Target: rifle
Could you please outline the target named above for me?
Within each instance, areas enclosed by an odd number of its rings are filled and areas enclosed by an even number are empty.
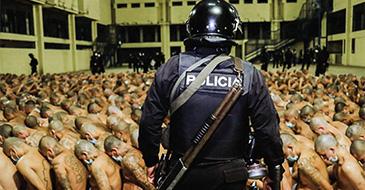
[[[239,73],[237,78],[240,79],[233,86],[229,92],[225,97],[222,102],[214,112],[204,123],[203,127],[199,131],[196,136],[193,140],[193,144],[185,153],[183,157],[179,159],[175,165],[167,175],[166,177],[162,176],[162,178],[156,181],[161,181],[157,185],[157,190],[172,190],[178,183],[190,167],[194,160],[204,147],[217,129],[224,118],[233,106],[236,101],[241,95],[243,90],[242,87],[242,81]]]

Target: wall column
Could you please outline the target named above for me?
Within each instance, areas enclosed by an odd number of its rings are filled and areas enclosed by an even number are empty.
[[[161,26],[161,42],[162,44],[161,49],[164,54],[167,60],[169,58],[171,53],[170,46],[170,28],[168,23],[163,23]]]
[[[70,46],[70,50],[72,61],[72,71],[76,71],[77,60],[76,49],[76,32],[75,15],[73,14],[69,14],[68,18],[69,28],[69,32]],[[67,63],[66,64],[67,66]]]
[[[97,22],[96,21],[92,21],[91,24],[91,29],[92,41],[94,42],[96,40],[97,36]]]
[[[351,41],[352,25],[352,5],[351,0],[349,0],[347,4],[346,13],[346,30],[345,47],[345,52],[346,60],[344,64],[346,65],[350,65],[352,51],[351,53],[351,47],[352,39]]]
[[[43,22],[43,18],[42,5],[36,4],[37,5],[33,5],[33,12],[34,24],[34,28],[36,39],[35,47],[36,49],[37,55],[35,55],[38,60],[38,71],[41,75],[42,74],[45,72],[44,54],[45,50],[44,43],[44,37]]]

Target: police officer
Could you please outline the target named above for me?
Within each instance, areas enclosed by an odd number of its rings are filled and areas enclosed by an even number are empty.
[[[244,68],[244,92],[223,121],[220,126],[181,181],[177,185],[174,189],[244,189],[247,178],[247,171],[245,161],[248,145],[250,126],[255,130],[257,156],[263,157],[270,170],[265,182],[269,182],[273,179],[281,179],[282,169],[281,165],[284,160],[282,149],[282,144],[279,134],[278,116],[262,76],[250,63],[241,62]],[[189,67],[200,60],[221,55],[229,55],[232,46],[236,44],[233,39],[241,24],[238,13],[232,5],[222,0],[205,0],[199,2],[192,10],[186,25],[189,36],[184,42],[188,51],[172,57],[158,69],[153,83],[150,88],[144,104],[140,125],[139,146],[148,169],[148,178],[153,181],[155,170],[159,160],[158,156],[162,130],[161,126],[171,107],[171,102],[180,95],[210,61],[206,61],[204,64],[189,72],[183,72]],[[205,121],[220,103],[229,90],[231,85],[230,81],[234,80],[236,76],[232,59],[229,59],[220,63],[208,77],[196,93],[183,105],[171,115],[169,147],[172,151],[171,166],[177,161],[191,145],[192,140]],[[179,85],[175,93],[171,91],[177,80],[184,73],[185,79]]]

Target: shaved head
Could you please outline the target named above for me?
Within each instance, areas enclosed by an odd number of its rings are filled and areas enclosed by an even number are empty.
[[[114,132],[118,132],[129,131],[130,124],[129,124],[123,120],[120,120],[118,124],[113,126],[112,129]]]
[[[80,117],[76,117],[75,120],[75,124],[76,128],[80,130],[81,126],[88,121],[88,118],[84,116],[78,116]]]
[[[299,117],[299,110],[298,110],[294,108],[290,108],[292,109],[288,109],[285,113],[284,115],[287,117],[291,117],[289,116],[295,117]]]
[[[39,145],[39,149],[41,153],[45,156],[48,149],[52,149],[53,150],[58,149],[56,148],[59,144],[58,141],[54,138],[50,136],[45,136],[41,138]]]
[[[8,124],[2,124],[4,125],[0,125],[0,134],[4,139],[10,137],[12,134],[12,126]]]
[[[90,155],[94,154],[97,150],[91,143],[85,140],[80,140],[76,143],[75,148],[75,153],[77,157],[83,156],[81,155],[84,153],[88,153],[86,154]]]
[[[23,132],[27,130],[27,129],[28,128],[23,125],[16,125],[12,130],[13,135],[15,136],[19,135],[19,133]]]
[[[49,128],[50,130],[54,130],[55,132],[59,132],[64,130],[64,126],[62,122],[58,120],[52,120],[50,124],[49,123]]]
[[[90,123],[86,123],[82,125],[80,131],[80,132],[86,134],[84,133],[89,133],[93,134],[97,132],[97,128],[94,124]]]
[[[38,121],[36,117],[32,115],[28,115],[25,120],[24,122],[27,127],[31,128],[35,129],[34,128],[38,127]]]
[[[310,124],[311,129],[314,131],[316,130],[318,126],[328,127],[327,126],[329,125],[325,119],[321,117],[315,117],[311,119]]]
[[[315,149],[318,153],[319,152],[325,151],[333,147],[337,147],[338,146],[338,142],[334,136],[329,134],[323,134],[325,135],[321,135],[316,139],[315,144]]]
[[[302,118],[308,115],[314,114],[315,111],[313,107],[309,105],[307,105],[303,107],[300,111],[300,115]]]
[[[111,149],[117,148],[121,145],[122,141],[116,137],[112,135],[111,135],[107,137],[104,142],[104,148],[106,152],[110,152],[113,150]]]
[[[365,137],[365,127],[358,124],[354,124],[350,126],[349,126],[346,131],[346,136],[352,141],[359,139],[361,136]]]
[[[365,105],[363,105],[359,110],[359,115],[362,120],[365,120]]]
[[[26,145],[24,141],[22,139],[14,137],[10,137],[8,138],[4,141],[3,150],[5,154],[9,156],[10,154],[10,149],[17,149],[17,150],[22,148],[25,144]]]
[[[362,157],[360,156],[365,155],[365,141],[363,140],[357,140],[353,141],[353,142],[350,147],[350,151],[353,156],[357,158]]]
[[[282,138],[283,146],[285,146],[289,144],[294,144],[298,142],[296,138],[292,135],[288,133],[281,133],[280,136],[281,140]]]

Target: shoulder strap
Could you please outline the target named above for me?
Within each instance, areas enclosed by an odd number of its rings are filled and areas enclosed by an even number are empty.
[[[192,65],[181,74],[178,79],[175,83],[171,91],[170,96],[170,102],[173,102],[173,99],[176,93],[178,87],[185,77],[186,73],[192,71],[203,64],[204,63],[212,59],[215,55],[210,55],[206,57],[205,57],[202,59],[201,59]],[[179,58],[179,64],[181,60],[181,55]]]
[[[201,71],[197,77],[177,98],[171,103],[170,110],[170,115],[171,115],[184,104],[190,99],[190,98],[200,87],[209,74],[215,69],[215,67],[224,61],[225,61],[232,58],[228,56],[224,56],[220,55],[215,58]]]

